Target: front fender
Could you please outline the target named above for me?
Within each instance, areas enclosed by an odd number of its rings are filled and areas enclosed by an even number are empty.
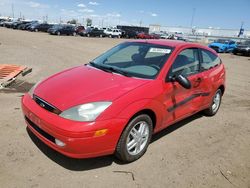
[[[136,114],[141,111],[145,110],[149,110],[153,112],[155,114],[156,120],[155,129],[153,130],[158,130],[158,128],[162,125],[164,110],[165,109],[163,105],[159,101],[150,99],[144,99],[137,101],[130,104],[125,108],[118,114],[118,118],[125,119],[129,120],[128,121],[127,124],[131,118]]]

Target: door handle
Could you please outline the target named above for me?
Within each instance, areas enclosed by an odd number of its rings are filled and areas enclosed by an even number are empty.
[[[202,80],[202,78],[198,78],[194,81],[200,83]]]

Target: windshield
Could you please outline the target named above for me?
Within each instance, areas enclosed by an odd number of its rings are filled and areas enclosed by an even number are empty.
[[[143,78],[151,79],[155,79],[167,60],[173,50],[173,48],[166,46],[159,45],[139,42],[127,42],[119,45],[113,48],[102,55],[93,60],[90,65],[108,72],[116,72],[123,75],[128,76]]]
[[[219,39],[214,42],[219,43],[227,44],[228,42],[228,40],[223,39]]]

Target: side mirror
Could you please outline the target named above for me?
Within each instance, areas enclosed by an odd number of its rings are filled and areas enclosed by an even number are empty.
[[[188,79],[187,77],[186,79],[186,77],[182,75],[179,75],[171,79],[174,81],[177,81],[180,85],[186,89],[190,89],[191,87],[191,83]]]

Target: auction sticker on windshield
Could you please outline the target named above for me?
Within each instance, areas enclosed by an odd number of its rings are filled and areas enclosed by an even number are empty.
[[[150,48],[149,52],[156,53],[161,53],[168,54],[172,51],[170,49],[156,48]]]

